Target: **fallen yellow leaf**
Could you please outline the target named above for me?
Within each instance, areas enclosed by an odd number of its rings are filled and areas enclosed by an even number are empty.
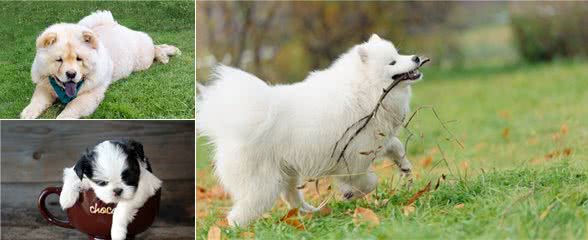
[[[220,240],[221,238],[221,230],[220,228],[216,226],[213,226],[209,228],[207,239],[210,240]]]
[[[408,205],[403,207],[403,214],[406,216],[408,216],[413,213],[416,209],[414,206],[415,205]]]
[[[357,208],[356,208],[354,213],[353,216],[353,221],[357,226],[361,223],[367,223],[370,225],[379,225],[380,223],[379,217],[370,209],[368,208],[363,208],[359,207]]]
[[[464,203],[461,203],[456,205],[453,207],[456,209],[461,209],[465,207],[465,204]]]
[[[255,233],[251,232],[242,232],[241,234],[240,232],[240,237],[247,239],[253,238],[255,237]]]
[[[296,228],[300,230],[305,230],[305,228],[302,222],[299,221],[298,216],[299,209],[297,208],[293,208],[295,209],[292,209],[284,216],[278,221],[283,222]]]

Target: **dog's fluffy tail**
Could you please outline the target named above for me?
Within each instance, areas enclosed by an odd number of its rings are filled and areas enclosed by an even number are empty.
[[[235,68],[220,65],[216,67],[212,76],[211,84],[205,87],[201,85],[199,87],[200,94],[198,103],[199,107],[197,116],[198,118],[198,128],[201,133],[209,137],[212,142],[216,142],[225,140],[233,142],[237,141],[244,142],[261,136],[272,126],[275,119],[274,115],[276,111],[274,111],[270,99],[271,89],[265,82],[253,75]]]
[[[159,45],[155,45],[155,60],[156,60],[166,65],[169,61],[169,56],[181,55],[181,51],[176,47],[171,45],[163,44]]]
[[[85,17],[81,20],[80,20],[78,24],[85,26],[89,28],[93,28],[97,26],[104,25],[111,25],[118,24],[114,19],[111,12],[109,11],[97,11]]]

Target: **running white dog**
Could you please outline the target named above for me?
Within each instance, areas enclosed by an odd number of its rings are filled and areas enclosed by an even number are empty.
[[[372,191],[377,186],[377,176],[368,169],[374,158],[385,155],[393,159],[405,176],[411,173],[411,164],[406,158],[403,145],[396,136],[408,112],[411,93],[411,84],[423,76],[417,69],[427,61],[415,55],[400,55],[392,43],[374,35],[366,42],[352,48],[327,69],[311,73],[304,81],[290,85],[269,86],[257,77],[240,70],[220,65],[216,70],[212,85],[200,87],[202,92],[197,122],[202,134],[208,136],[216,148],[215,157],[215,171],[221,182],[232,198],[234,205],[227,218],[231,225],[246,226],[271,208],[280,194],[291,208],[299,208],[306,212],[318,210],[305,202],[301,193],[296,187],[303,178],[316,178],[333,174],[345,199],[360,197]],[[385,88],[395,81],[401,81],[388,95],[383,102],[384,106],[363,132],[356,137],[346,151],[343,162],[331,156],[335,144],[349,126],[371,112]]]
[[[105,92],[111,83],[119,79],[129,76],[132,72],[148,69],[155,59],[164,64],[169,61],[169,57],[181,53],[176,47],[168,45],[154,45],[150,36],[145,33],[129,29],[117,23],[109,11],[98,11],[80,20],[78,24],[59,23],[48,27],[37,39],[36,43],[37,51],[31,70],[32,80],[36,87],[30,103],[20,114],[21,119],[32,119],[36,118],[52,105],[57,98],[67,106],[56,118],[61,119],[78,118],[92,114],[104,98]]]

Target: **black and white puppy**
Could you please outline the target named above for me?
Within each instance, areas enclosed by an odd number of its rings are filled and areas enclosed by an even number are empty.
[[[114,208],[111,232],[111,239],[116,240],[124,240],[127,233],[127,226],[134,218],[139,208],[143,206],[146,201],[157,192],[161,185],[161,180],[152,174],[151,167],[144,153],[142,144],[132,140],[113,141],[113,140],[103,142],[88,150],[73,167],[64,169],[63,186],[60,196],[60,205],[64,210],[71,207],[77,202],[80,192],[90,189],[93,189],[97,197],[105,203],[116,203],[118,207]]]

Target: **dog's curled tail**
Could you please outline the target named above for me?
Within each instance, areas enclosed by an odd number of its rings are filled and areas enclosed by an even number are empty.
[[[114,19],[111,12],[109,11],[97,11],[80,20],[78,24],[85,26],[89,28],[94,28],[101,25],[111,25],[118,24]]]
[[[169,62],[169,58],[170,56],[181,55],[181,51],[176,47],[171,45],[163,44],[159,45],[155,45],[155,60],[156,60],[164,64],[166,64]]]
[[[249,141],[263,135],[274,124],[276,111],[271,107],[274,103],[270,98],[272,93],[270,88],[265,82],[253,75],[238,69],[220,65],[215,68],[209,82],[206,86],[198,85],[199,97],[197,102],[198,116],[198,128],[201,134],[208,136],[210,140],[214,142],[229,139],[229,141]]]

